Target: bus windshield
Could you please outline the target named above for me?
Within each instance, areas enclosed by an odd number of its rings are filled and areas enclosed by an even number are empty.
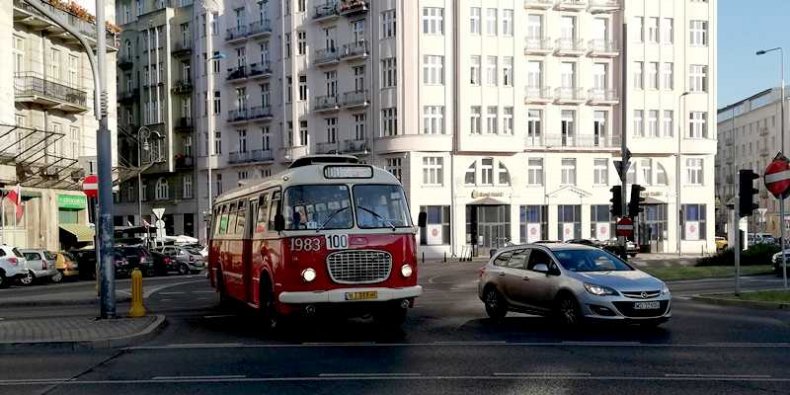
[[[350,208],[350,201],[349,188],[345,185],[300,185],[288,188],[285,193],[283,214],[285,218],[285,229],[290,230],[315,229],[348,229],[353,227],[353,220]]]
[[[387,228],[410,227],[411,224],[405,198],[402,188],[398,185],[357,185],[353,187],[357,221],[359,228],[369,229],[372,228]]]

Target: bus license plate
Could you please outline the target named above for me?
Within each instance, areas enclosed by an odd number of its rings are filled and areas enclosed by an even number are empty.
[[[349,301],[370,300],[376,300],[378,295],[377,291],[360,291],[356,292],[345,292],[345,300]]]
[[[635,302],[634,305],[634,309],[636,310],[640,310],[659,309],[660,307],[660,303],[656,301],[657,302]]]

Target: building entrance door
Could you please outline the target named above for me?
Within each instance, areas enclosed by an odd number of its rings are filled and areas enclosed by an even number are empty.
[[[510,205],[466,205],[467,238],[472,245],[477,246],[478,256],[488,256],[490,249],[503,247],[506,242],[510,240]]]

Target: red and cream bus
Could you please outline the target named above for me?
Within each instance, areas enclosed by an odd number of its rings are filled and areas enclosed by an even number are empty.
[[[214,204],[209,245],[209,270],[211,283],[223,299],[238,300],[258,309],[268,324],[275,325],[278,318],[322,314],[373,315],[375,320],[388,324],[400,324],[422,289],[417,283],[416,230],[412,223],[402,186],[394,176],[382,169],[358,163],[355,157],[334,155],[330,156],[309,156],[295,161],[288,170],[249,186],[244,186],[219,196]]]

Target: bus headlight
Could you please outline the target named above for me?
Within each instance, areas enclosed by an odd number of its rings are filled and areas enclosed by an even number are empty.
[[[401,268],[401,272],[402,276],[406,278],[410,277],[413,273],[413,271],[412,267],[408,264],[404,264]]]
[[[308,283],[314,281],[316,277],[316,273],[314,269],[310,268],[307,268],[302,271],[301,275],[304,281]]]

